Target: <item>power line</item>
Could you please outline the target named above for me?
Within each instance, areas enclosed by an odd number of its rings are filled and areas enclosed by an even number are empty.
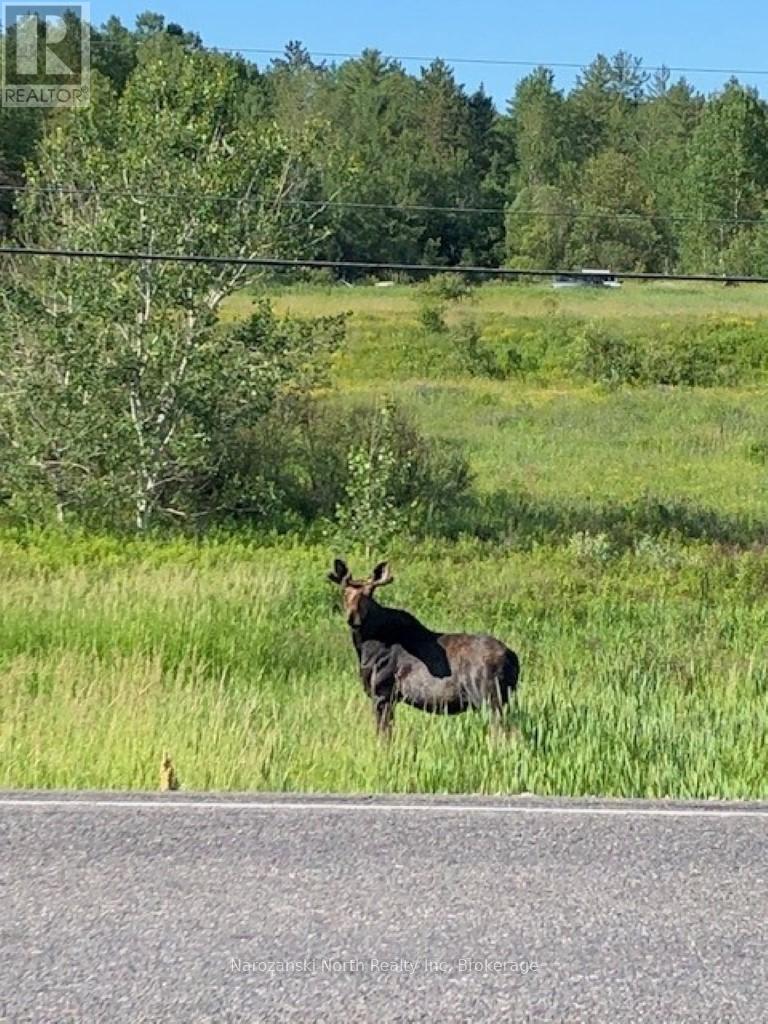
[[[468,215],[493,215],[515,217],[535,217],[557,220],[576,220],[602,218],[630,218],[640,220],[704,223],[723,225],[759,223],[759,218],[725,218],[703,217],[687,214],[659,214],[630,211],[544,211],[528,209],[514,210],[503,207],[454,206],[400,203],[372,203],[342,200],[279,199],[283,205],[313,208],[344,208],[374,211],[423,212]],[[276,199],[252,194],[238,196],[193,192],[149,192],[126,189],[101,189],[93,187],[74,187],[58,185],[13,184],[3,183],[0,187],[0,192],[25,192],[34,191],[51,194],[125,197],[134,199],[245,203],[271,203]]]
[[[373,261],[353,261],[310,259],[295,259],[269,256],[257,257],[162,253],[138,253],[95,250],[77,250],[34,247],[0,246],[0,255],[71,258],[80,259],[100,259],[124,262],[173,262],[177,263],[249,266],[266,268],[360,270],[388,272],[477,275],[487,277],[583,277],[585,272],[572,269],[558,269],[491,267],[456,265],[451,266]],[[707,282],[721,283],[725,282],[767,284],[768,277],[727,274],[671,274],[648,272],[595,270],[589,272],[589,277],[599,277],[651,281]]]
[[[54,185],[12,184],[0,184],[0,191],[18,192],[33,191],[64,194],[129,197],[133,198],[182,200],[186,202],[190,200],[231,202],[236,203],[257,202],[270,203],[276,198],[253,195],[236,196],[194,192],[145,192],[126,189],[101,189],[90,187],[75,187]],[[442,212],[472,214],[503,214],[507,211],[502,207],[443,206],[439,205],[396,203],[373,203],[354,201],[324,199],[320,200],[292,199],[280,199],[281,204],[312,207],[338,207],[371,210],[387,210],[409,212]]]
[[[390,60],[428,64],[438,60],[451,64],[522,67],[542,67],[573,70],[582,70],[592,62],[554,61],[506,58],[401,55],[385,54],[381,55]],[[730,68],[662,65],[643,65],[639,70],[663,72],[665,71],[683,74],[756,75],[768,75],[768,69]],[[220,46],[204,46],[203,50],[213,52],[243,54],[247,53],[268,56],[285,57],[285,49],[252,47]],[[362,53],[339,51],[306,50],[310,57],[334,59],[359,59]],[[90,46],[110,45],[110,40],[93,40]]]

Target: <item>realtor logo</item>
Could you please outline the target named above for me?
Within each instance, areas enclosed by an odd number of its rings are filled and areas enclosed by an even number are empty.
[[[2,107],[86,107],[90,100],[90,3],[9,3],[2,3],[3,35],[2,64]]]

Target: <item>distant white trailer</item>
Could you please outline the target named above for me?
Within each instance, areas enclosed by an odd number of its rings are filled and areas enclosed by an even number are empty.
[[[554,276],[552,284],[554,288],[585,287],[607,287],[616,288],[621,287],[621,282],[610,271],[596,268],[583,268],[582,270]]]

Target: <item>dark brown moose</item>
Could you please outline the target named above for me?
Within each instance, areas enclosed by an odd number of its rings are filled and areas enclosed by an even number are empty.
[[[394,581],[387,562],[378,563],[368,580],[354,580],[344,561],[336,559],[328,579],[342,588],[344,610],[358,657],[361,679],[366,694],[371,698],[378,732],[384,737],[390,734],[395,704],[402,702],[426,712],[456,714],[486,706],[490,708],[494,726],[500,729],[503,710],[516,690],[519,674],[519,659],[513,651],[491,636],[460,633],[438,633],[426,627],[407,611],[382,606],[374,599],[375,590]]]

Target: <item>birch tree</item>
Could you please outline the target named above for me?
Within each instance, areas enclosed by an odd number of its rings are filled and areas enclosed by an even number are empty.
[[[236,390],[242,403],[242,382],[246,379],[258,406],[259,375],[267,357],[252,346],[241,346],[224,359],[216,342],[221,301],[246,283],[250,270],[246,265],[21,257],[5,261],[0,321],[0,452],[6,464],[0,475],[13,494],[37,495],[34,515],[52,508],[61,522],[72,512],[124,522],[128,512],[136,528],[145,531],[163,510],[164,495],[207,457],[216,417],[204,396]],[[245,83],[237,63],[215,54],[187,50],[168,36],[158,36],[139,47],[137,67],[119,97],[96,75],[90,108],[56,116],[27,179],[29,187],[19,206],[18,235],[25,246],[78,250],[249,257],[303,254],[322,231],[319,216],[296,202],[317,195],[318,175],[312,156],[320,150],[323,125],[309,124],[288,143],[270,124],[245,122],[241,114]]]

